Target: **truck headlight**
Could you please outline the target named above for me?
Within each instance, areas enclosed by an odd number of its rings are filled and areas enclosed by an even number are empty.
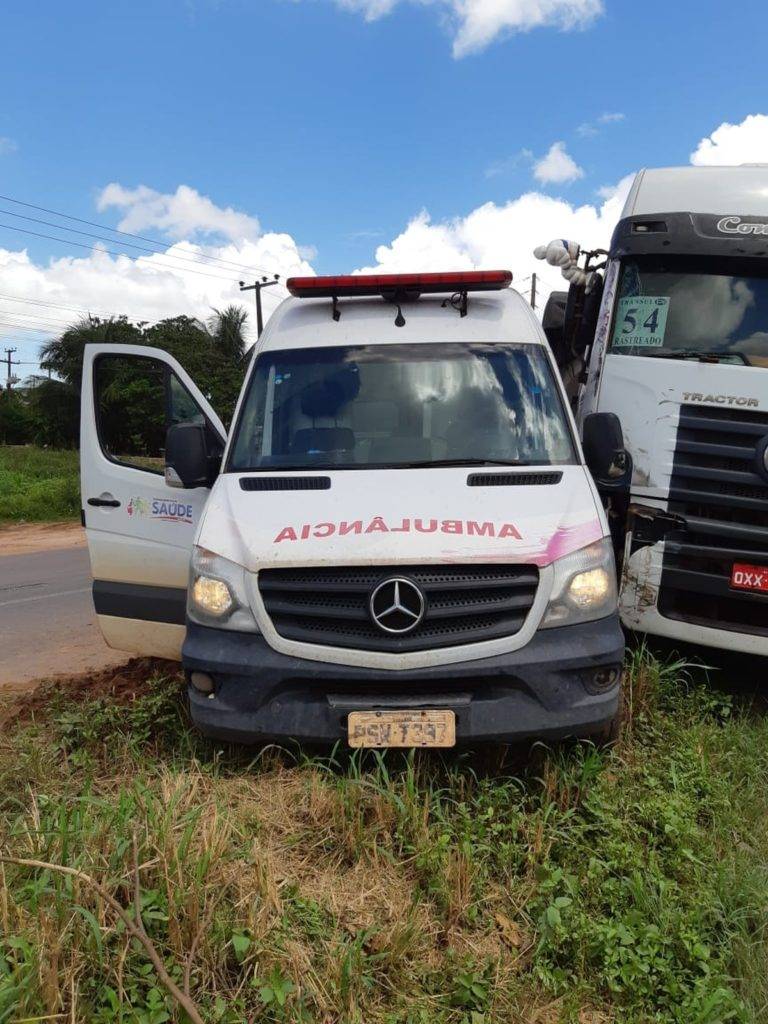
[[[247,594],[244,568],[201,547],[195,547],[192,554],[190,582],[188,590],[187,613],[190,619],[198,624],[245,632],[259,632],[250,607]]]
[[[555,575],[549,603],[541,624],[543,628],[581,623],[605,617],[617,609],[617,590],[614,558],[610,538],[603,539],[553,562]]]

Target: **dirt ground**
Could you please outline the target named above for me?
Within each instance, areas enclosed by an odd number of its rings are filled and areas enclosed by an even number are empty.
[[[0,557],[8,555],[18,555],[51,550],[60,550],[86,546],[85,532],[79,522],[31,524],[0,526]]]
[[[69,675],[60,674],[28,683],[22,691],[10,689],[2,691],[0,706],[0,732],[12,721],[32,719],[48,706],[53,695],[62,694],[75,701],[108,697],[117,704],[130,704],[138,697],[148,693],[148,680],[159,671],[168,676],[179,672],[179,664],[152,658],[133,658],[118,666],[111,666],[101,670]]]

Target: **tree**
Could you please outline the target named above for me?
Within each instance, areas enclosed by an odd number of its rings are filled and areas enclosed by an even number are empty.
[[[62,335],[45,343],[40,350],[41,367],[75,388],[79,395],[85,344],[92,343],[142,344],[143,325],[134,325],[124,316],[105,320],[88,316],[77,321],[65,330]]]
[[[40,349],[41,366],[59,379],[34,378],[29,401],[35,441],[52,445],[76,445],[79,431],[79,399],[85,346],[90,343],[111,343],[158,347],[173,355],[199,386],[226,424],[231,418],[244,375],[246,348],[244,332],[248,315],[242,307],[231,305],[222,311],[214,310],[207,324],[188,316],[170,317],[151,326],[133,323],[123,316],[104,320],[89,316],[76,321],[58,337],[50,340]],[[150,406],[154,407],[151,388],[141,387],[136,374],[124,366],[111,382],[108,398],[114,409],[123,408],[125,433],[133,430],[135,422],[141,423]]]
[[[208,328],[217,346],[224,355],[235,363],[240,362],[246,357],[246,343],[244,332],[248,317],[247,311],[243,307],[232,304],[222,311],[214,309],[214,315],[208,320]]]
[[[27,404],[22,394],[17,390],[2,390],[0,394],[0,444],[15,445],[28,443],[32,438],[32,418]]]
[[[27,404],[31,421],[31,439],[37,444],[60,448],[77,447],[79,436],[79,389],[66,381],[37,376],[28,379]]]

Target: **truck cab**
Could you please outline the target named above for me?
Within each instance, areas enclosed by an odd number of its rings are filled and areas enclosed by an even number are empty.
[[[606,493],[621,551],[620,611],[624,625],[642,632],[725,649],[768,655],[768,166],[670,168],[644,171],[636,176],[607,254],[590,254],[585,275],[578,272],[567,301],[572,310],[585,310],[584,299],[592,292],[593,317],[583,311],[581,324],[565,328],[591,340],[588,346],[569,347],[569,358],[582,356],[581,387],[573,396],[581,429],[586,430],[593,413],[612,411],[620,418],[624,442],[633,462],[630,491],[620,503]],[[605,255],[604,278],[588,268]]]
[[[506,741],[534,736],[593,735],[609,730],[617,715],[623,650],[608,526],[544,332],[505,271],[464,273],[291,279],[290,297],[277,309],[254,348],[230,430],[226,430],[205,396],[205,381],[193,382],[176,360],[162,350],[118,345],[90,345],[84,360],[81,443],[83,508],[93,570],[95,608],[107,643],[121,650],[181,659],[187,674],[192,718],[210,736],[245,742],[286,739],[368,746],[449,746],[462,741]]]

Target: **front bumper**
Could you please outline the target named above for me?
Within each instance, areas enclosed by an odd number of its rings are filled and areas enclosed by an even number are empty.
[[[441,708],[455,711],[457,742],[509,742],[534,737],[553,739],[570,735],[587,736],[604,728],[617,713],[620,687],[618,681],[603,693],[589,692],[597,672],[621,669],[625,641],[616,614],[592,623],[538,631],[524,649],[491,658],[407,671],[364,669],[305,660],[281,654],[270,648],[261,636],[213,629],[189,623],[183,650],[183,663],[187,672],[202,671],[214,677],[215,692],[209,697],[188,686],[192,719],[205,735],[229,741],[252,743],[280,739],[325,743],[345,742],[347,717],[351,710]]]
[[[625,628],[641,633],[677,641],[764,657],[768,656],[768,637],[765,626],[751,629],[746,624],[740,628],[723,617],[721,621],[701,618],[687,612],[684,605],[677,613],[663,603],[665,572],[666,543],[663,539],[632,549],[632,533],[627,533],[628,542],[620,581],[619,610]],[[720,597],[728,594],[728,578],[717,580],[701,572],[678,573],[677,577],[683,579],[689,594],[699,600],[711,592]],[[735,594],[730,596],[747,607],[752,605],[765,611],[764,621],[768,624],[768,600],[761,594]],[[766,557],[758,556],[753,559],[757,562]]]

